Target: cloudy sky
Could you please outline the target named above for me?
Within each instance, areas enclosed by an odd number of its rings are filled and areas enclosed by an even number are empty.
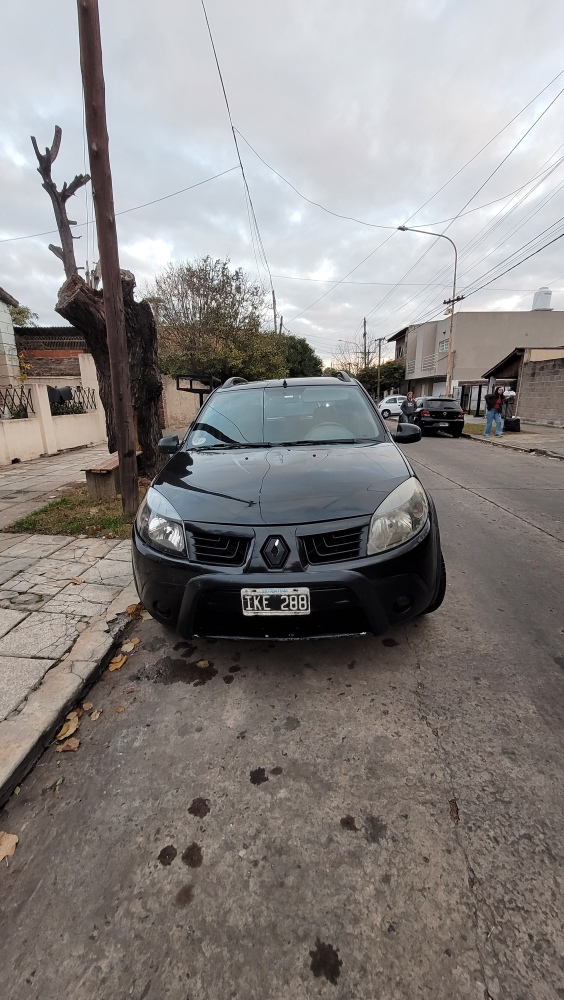
[[[330,358],[338,341],[357,338],[365,315],[371,339],[391,334],[406,324],[439,315],[451,288],[453,252],[447,241],[393,230],[403,223],[448,233],[460,249],[459,290],[465,292],[496,279],[461,303],[463,309],[530,309],[534,288],[547,284],[554,288],[553,306],[564,310],[564,238],[498,278],[513,262],[564,232],[564,99],[563,0],[341,0],[206,0],[209,19],[239,140],[242,158],[278,303],[287,330],[307,338],[324,358]],[[226,257],[257,277],[257,265],[239,169],[182,194],[134,211],[127,211],[237,166],[237,156],[200,0],[100,0],[112,168],[122,265],[133,270],[141,287],[168,263],[204,255]],[[2,100],[0,110],[0,285],[39,314],[42,323],[61,323],[53,311],[63,266],[46,248],[55,235],[18,239],[53,229],[52,205],[42,187],[29,137],[34,134],[42,148],[51,143],[55,123],[63,128],[62,148],[52,173],[59,184],[84,170],[83,112],[75,0],[20,0],[2,9]],[[97,257],[92,228],[82,227],[76,253],[80,264]],[[84,224],[91,209],[82,190],[72,204],[71,217]],[[273,168],[310,200],[356,221],[339,218],[303,199]],[[258,276],[267,289],[270,280],[259,255]]]

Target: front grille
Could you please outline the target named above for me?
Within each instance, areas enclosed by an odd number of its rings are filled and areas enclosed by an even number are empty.
[[[310,564],[316,564],[331,563],[353,559],[359,557],[363,528],[363,526],[348,529],[307,536],[302,539],[307,559]]]
[[[233,566],[243,566],[246,560],[250,544],[250,539],[238,536],[198,532],[191,530],[189,534],[191,542],[191,555],[194,561],[210,565]]]

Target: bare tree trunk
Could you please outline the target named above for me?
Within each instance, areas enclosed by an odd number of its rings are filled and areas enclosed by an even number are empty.
[[[135,278],[131,272],[122,270],[121,275],[124,301],[130,372],[134,412],[136,419],[139,444],[142,450],[142,466],[145,473],[152,476],[157,471],[159,464],[158,442],[160,435],[159,403],[162,392],[162,385],[157,366],[157,334],[152,310],[147,302],[134,302]],[[56,311],[82,333],[96,366],[101,400],[105,412],[109,451],[114,452],[117,447],[113,411],[103,293],[90,287],[79,275],[71,275],[60,289]]]

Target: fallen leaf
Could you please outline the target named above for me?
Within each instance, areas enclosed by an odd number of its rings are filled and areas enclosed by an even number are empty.
[[[89,702],[84,702],[82,706],[82,707],[86,712],[90,711],[93,707],[93,703]]]
[[[117,706],[115,710],[116,712],[121,713],[125,711],[125,707],[123,706]]]
[[[20,787],[19,785],[14,788],[14,793],[15,795],[19,795],[21,790],[21,785]]]
[[[76,751],[80,744],[80,739],[72,737],[56,748],[56,752],[71,751]]]
[[[109,669],[110,671],[114,671],[119,670],[123,666],[127,659],[127,656],[120,654],[115,655],[110,662]]]
[[[128,641],[135,646],[139,644],[141,640],[140,639],[135,637],[136,638],[132,638],[129,640]]]
[[[131,653],[135,648],[135,644],[129,641],[126,642],[121,645],[121,652],[124,653]]]
[[[132,619],[141,619],[143,611],[143,606],[140,602],[135,604],[130,605],[126,608],[126,612]]]
[[[0,861],[13,855],[14,853],[19,839],[17,835],[11,834],[1,831],[0,832]]]
[[[91,720],[95,721],[99,718],[101,714],[101,710],[97,710],[93,712],[92,713],[89,717]]]
[[[71,579],[71,583],[75,585],[83,584],[84,580],[79,577],[75,577]]]
[[[55,738],[59,741],[63,740],[72,735],[76,730],[79,726],[79,719],[75,717],[66,721],[61,729]]]
[[[202,659],[202,660],[197,661],[196,666],[201,669],[205,669],[209,667],[209,661],[207,660]]]
[[[69,713],[65,718],[70,721],[75,718],[80,719],[83,713],[84,713],[84,709],[79,707]]]

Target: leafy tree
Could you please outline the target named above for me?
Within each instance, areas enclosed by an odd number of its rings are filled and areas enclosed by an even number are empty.
[[[323,372],[322,362],[305,338],[297,337],[293,335],[282,335],[281,344],[285,353],[286,377],[314,377],[321,376]]]
[[[234,375],[252,379],[282,377],[285,373],[285,355],[277,335],[260,331],[264,314],[264,292],[240,269],[231,269],[229,260],[214,260],[208,256],[195,261],[169,265],[155,280],[151,296],[158,322],[161,369],[168,374],[213,375],[223,380]]]
[[[401,361],[391,360],[383,363],[380,367],[380,395],[384,394],[395,388],[399,388],[405,379],[405,363]],[[364,386],[372,395],[376,396],[378,389],[378,366],[371,366],[358,372],[357,377]]]
[[[32,311],[29,307],[21,305],[16,306],[10,306],[8,307],[12,320],[13,326],[24,327],[35,327],[39,318],[38,314]]]

